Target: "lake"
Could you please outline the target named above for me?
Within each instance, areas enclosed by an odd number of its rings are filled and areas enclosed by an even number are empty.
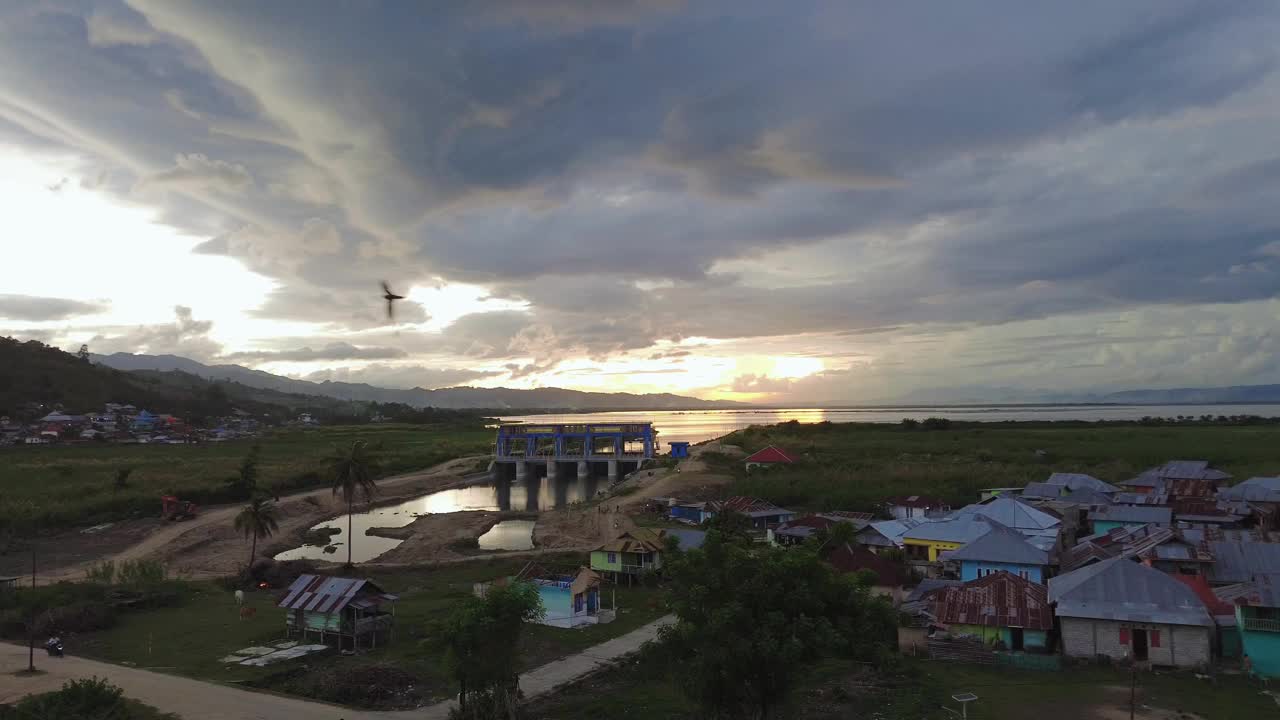
[[[503,417],[502,421],[550,424],[633,422],[639,420],[653,421],[663,444],[661,452],[666,452],[666,443],[674,441],[700,442],[718,437],[751,425],[774,424],[794,420],[805,423],[829,422],[867,422],[896,423],[907,417],[920,420],[930,417],[943,417],[959,421],[973,421],[1138,420],[1145,416],[1173,417],[1179,415],[1280,415],[1280,405],[1043,405],[1039,406],[902,406],[898,407],[758,409],[664,411],[637,411],[601,413],[547,414]]]

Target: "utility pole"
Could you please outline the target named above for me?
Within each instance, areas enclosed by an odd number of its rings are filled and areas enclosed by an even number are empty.
[[[28,671],[35,673],[34,660],[35,620],[34,604],[28,622],[29,650],[29,666]],[[31,586],[33,590],[36,586],[36,549],[33,541],[31,552],[32,567]]]
[[[1130,706],[1130,720],[1134,720],[1135,716],[1136,702],[1136,683],[1137,671],[1136,664],[1131,665],[1131,683]]]

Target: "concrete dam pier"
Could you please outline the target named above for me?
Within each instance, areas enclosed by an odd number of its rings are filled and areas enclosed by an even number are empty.
[[[560,425],[504,425],[499,428],[495,448],[494,475],[511,477],[523,481],[533,475],[556,479],[575,472],[578,478],[605,474],[611,483],[639,468],[654,457],[657,449],[656,433],[651,422]]]

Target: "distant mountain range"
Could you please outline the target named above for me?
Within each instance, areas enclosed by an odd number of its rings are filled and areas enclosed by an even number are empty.
[[[749,407],[745,404],[729,401],[712,401],[666,393],[648,394],[587,392],[558,388],[521,389],[460,387],[433,389],[416,388],[406,389],[383,388],[367,384],[329,381],[315,382],[290,378],[232,364],[207,365],[181,356],[116,353],[111,355],[91,355],[92,362],[122,371],[179,371],[212,380],[228,380],[246,386],[294,394],[313,395],[350,401],[400,403],[415,407],[500,409],[616,410],[707,409]]]
[[[955,388],[939,388],[919,390],[894,402],[924,405],[1048,404],[1133,404],[1158,405],[1280,403],[1280,385],[1246,385],[1210,388],[1137,389],[1099,393],[1093,393],[987,386],[970,386]]]
[[[1104,402],[1130,404],[1223,404],[1246,403],[1280,403],[1280,385],[1252,385],[1215,388],[1188,388],[1133,390],[1110,393],[1104,396]]]

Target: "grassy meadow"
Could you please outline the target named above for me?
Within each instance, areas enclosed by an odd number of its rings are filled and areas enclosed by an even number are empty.
[[[491,559],[406,570],[374,570],[368,575],[386,590],[397,594],[395,636],[390,646],[348,657],[330,653],[262,668],[223,664],[219,659],[238,649],[284,639],[284,612],[274,607],[279,590],[247,592],[246,605],[257,608],[256,616],[241,620],[231,591],[217,583],[186,583],[181,605],[122,613],[111,628],[81,635],[69,640],[68,652],[213,681],[235,683],[334,702],[369,707],[395,707],[447,697],[455,691],[443,662],[443,649],[432,630],[459,601],[471,595],[473,584],[517,573],[528,559]],[[521,641],[522,669],[530,669],[629,632],[666,613],[658,589],[620,587],[615,590],[620,613],[613,623],[572,630],[536,625],[527,626]],[[586,559],[580,554],[543,556],[540,562],[574,566]],[[377,678],[382,690],[396,697],[384,697],[362,690],[367,678]],[[611,602],[612,587],[604,589],[605,606]],[[182,628],[180,640],[174,641],[173,628]],[[405,687],[412,687],[412,696],[400,696]],[[397,690],[397,678],[404,676],[405,686]]]
[[[70,446],[17,446],[0,450],[0,483],[6,490],[0,497],[0,528],[42,532],[159,514],[159,497],[169,493],[203,504],[231,501],[225,481],[236,475],[238,467],[255,442],[261,447],[258,484],[282,492],[325,485],[325,459],[335,446],[362,439],[381,446],[382,473],[388,475],[424,468],[459,456],[490,452],[494,432],[484,428],[481,417],[473,421],[423,425],[389,424],[274,430],[258,439],[194,445],[131,445],[89,444]],[[126,488],[115,488],[116,471],[132,467]]]
[[[707,455],[712,465],[739,478],[726,490],[731,494],[754,495],[796,509],[833,509],[870,510],[888,496],[915,494],[937,495],[955,505],[974,501],[979,488],[1017,486],[1044,479],[1053,471],[1087,473],[1113,483],[1127,479],[1145,469],[1171,459],[1202,459],[1242,480],[1255,475],[1280,475],[1280,424],[1239,425],[1197,422],[1159,425],[1135,423],[953,423],[947,430],[880,424],[785,423],[771,426],[754,426],[731,434],[725,441],[752,452],[773,444],[801,458],[796,465],[746,475],[739,460]]]

